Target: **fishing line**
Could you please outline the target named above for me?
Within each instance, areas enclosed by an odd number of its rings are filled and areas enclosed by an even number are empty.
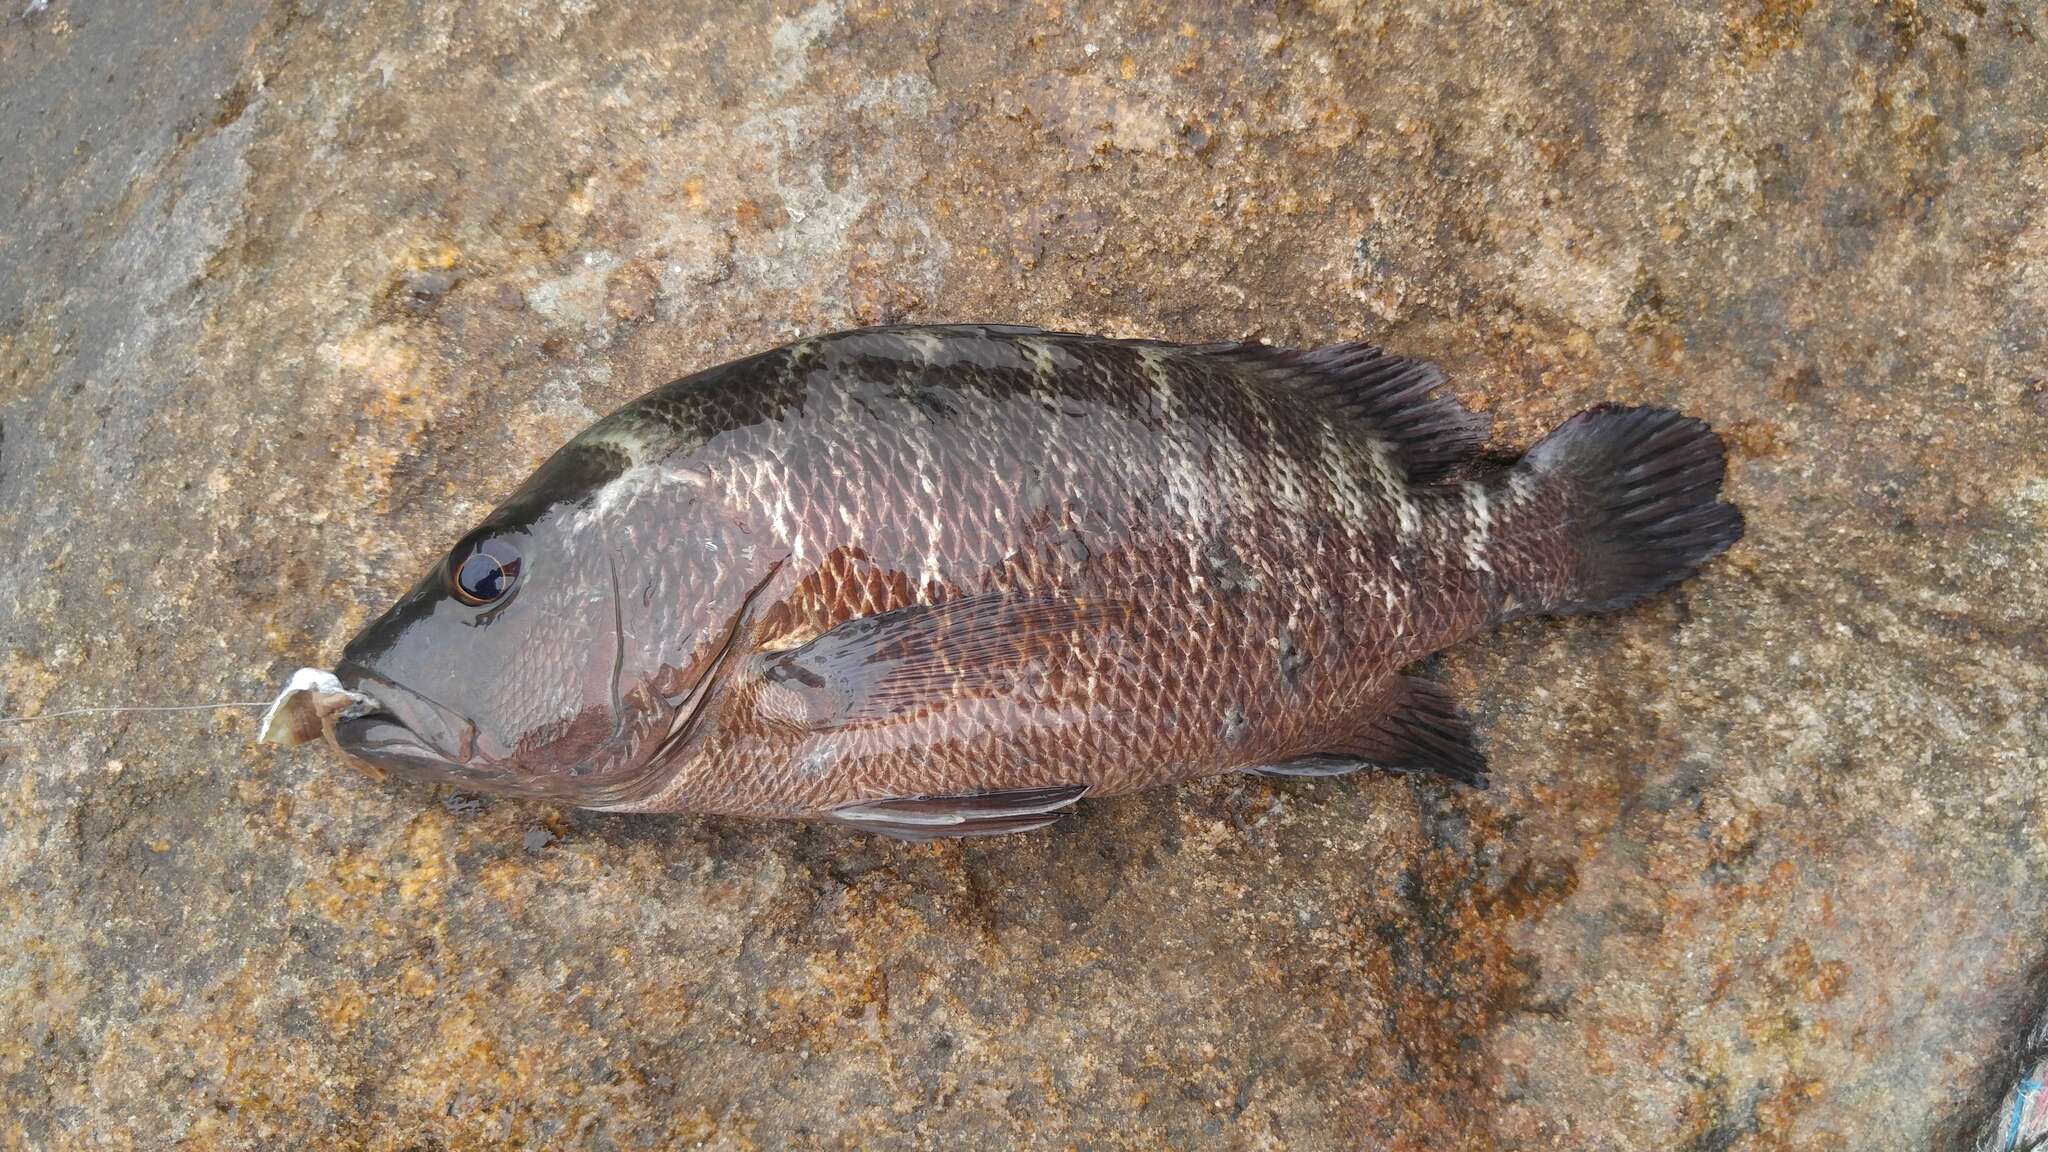
[[[205,711],[223,708],[262,708],[270,706],[271,701],[224,701],[215,703],[169,706],[90,706],[61,709],[53,712],[40,712],[23,716],[0,716],[0,725],[19,724],[33,721],[82,715],[139,712],[174,712]]]

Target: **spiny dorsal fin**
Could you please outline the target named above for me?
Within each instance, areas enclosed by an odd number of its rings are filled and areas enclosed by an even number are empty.
[[[1051,824],[1067,812],[1088,790],[1083,784],[974,793],[960,795],[888,798],[837,808],[825,814],[825,818],[843,825],[910,841],[1028,831]]]
[[[1429,362],[1390,355],[1369,343],[1351,342],[1306,351],[1255,344],[1235,343],[1199,346],[1196,351],[1237,363],[1328,408],[1347,414],[1395,448],[1411,482],[1428,482],[1473,458],[1486,439],[1490,418],[1466,408],[1440,386],[1446,381],[1441,370]]]

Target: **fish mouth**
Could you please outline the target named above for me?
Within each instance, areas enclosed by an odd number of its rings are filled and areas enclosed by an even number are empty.
[[[376,768],[408,776],[462,782],[476,782],[476,728],[473,723],[427,697],[381,677],[359,664],[344,659],[336,668],[336,676],[346,688],[369,699],[370,704],[352,709],[333,722],[332,740],[345,755]]]

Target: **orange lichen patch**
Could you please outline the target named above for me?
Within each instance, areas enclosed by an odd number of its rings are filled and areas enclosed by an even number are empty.
[[[21,649],[10,647],[0,653],[0,687],[4,687],[5,712],[14,716],[28,716],[42,710],[45,701],[62,682],[62,677],[41,660],[33,658]]]
[[[1740,7],[1740,15],[1728,26],[1728,34],[1732,45],[1747,66],[1754,67],[1799,44],[1802,38],[1804,20],[1814,5],[1814,0],[1745,0]]]
[[[652,319],[661,290],[660,279],[646,261],[634,260],[621,265],[608,274],[606,281],[606,310],[615,319],[626,322],[638,322]]]
[[[733,221],[741,230],[748,232],[761,232],[780,227],[786,220],[782,206],[777,202],[746,198],[738,201],[733,208]]]
[[[1841,960],[1817,961],[1806,938],[1793,941],[1779,957],[1775,978],[1784,990],[1809,1005],[1825,1004],[1838,998],[1849,980],[1850,967]]]
[[[485,862],[473,878],[477,888],[495,901],[506,906],[511,914],[518,914],[523,911],[534,880],[533,869],[528,863],[512,858],[505,858]]]
[[[701,1106],[694,1111],[676,1116],[668,1137],[677,1147],[689,1147],[703,1144],[720,1135],[720,1126],[717,1119],[707,1108]]]
[[[337,1039],[345,1037],[369,1012],[372,1003],[359,982],[344,979],[315,1001],[314,1011],[330,1034]]]
[[[1821,1132],[1810,1137],[1795,1136],[1797,1122],[1828,1096],[1827,1082],[1817,1077],[1793,1075],[1787,1078],[1756,1103],[1756,1114],[1759,1137],[1756,1147],[1769,1152],[1842,1152],[1848,1148],[1846,1138],[1836,1133]]]
[[[434,967],[426,963],[415,961],[405,965],[399,972],[395,982],[395,991],[399,994],[415,1000],[428,1000],[438,995],[443,974]]]
[[[401,1064],[399,1086],[406,1104],[430,1113],[448,1108],[458,1094],[497,1101],[495,1109],[509,1120],[528,1110],[518,1103],[523,1085],[552,1083],[548,1096],[558,1103],[562,1097],[577,1094],[574,1082],[552,1081],[548,1074],[553,1070],[546,1045],[511,1042],[490,1021],[488,997],[472,992],[460,995],[436,1013],[432,1032],[421,1045],[409,1052]],[[574,1029],[557,1039],[565,1042],[573,1037]]]
[[[410,865],[398,878],[397,896],[404,905],[432,908],[440,904],[455,880],[449,818],[443,811],[429,810],[411,823],[404,840],[405,861]]]
[[[18,949],[10,963],[15,977],[0,984],[0,1018],[12,1025],[0,1031],[0,1071],[9,1076],[19,1075],[40,1057],[37,1038],[47,1036],[66,1019],[74,1016],[87,989],[75,958],[54,941],[39,934],[19,939]],[[0,902],[10,918],[19,924],[22,911],[20,899],[10,898]]]
[[[1739,420],[1721,424],[1718,429],[1729,447],[1731,456],[1763,459],[1781,456],[1787,452],[1786,430],[1775,422],[1759,420]]]
[[[363,922],[374,918],[371,910],[390,884],[384,873],[384,862],[377,857],[345,851],[333,857],[327,872],[309,877],[303,885],[290,890],[287,896],[287,909],[294,914],[312,913],[330,921]]]

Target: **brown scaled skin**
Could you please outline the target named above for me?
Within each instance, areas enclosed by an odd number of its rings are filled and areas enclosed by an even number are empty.
[[[1483,765],[1453,705],[1402,668],[1508,615],[1616,607],[1686,576],[1740,535],[1740,516],[1718,500],[1721,444],[1702,424],[1658,409],[1596,410],[1572,421],[1510,471],[1473,463],[1484,423],[1438,392],[1435,369],[1351,344],[1305,353],[1243,345],[1175,346],[1000,327],[862,329],[808,340],[685,378],[625,406],[565,446],[394,607],[349,643],[337,675],[376,703],[338,721],[332,738],[348,755],[410,775],[618,810],[829,818],[905,836],[1034,828],[1070,802],[1233,769],[1328,775],[1369,764],[1481,781]]]

